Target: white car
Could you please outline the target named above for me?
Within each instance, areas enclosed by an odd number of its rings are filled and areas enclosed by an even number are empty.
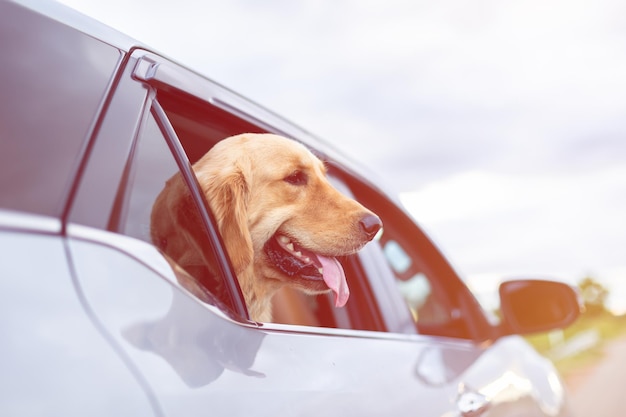
[[[502,322],[490,324],[479,304],[435,246],[399,205],[364,172],[327,144],[280,117],[117,32],[54,2],[0,1],[0,335],[0,415],[5,416],[406,416],[452,417],[457,416],[568,416],[566,394],[556,370],[518,335],[566,327],[578,317],[580,303],[574,290],[563,283],[526,280],[503,283],[500,289]],[[300,141],[325,160],[334,185],[380,215],[385,231],[358,254],[341,259],[352,292],[346,307],[337,309],[327,295],[304,298],[291,294],[276,301],[281,323],[262,323],[251,321],[212,215],[189,166],[220,140],[241,132],[272,132]],[[178,171],[184,176],[207,233],[205,249],[219,267],[225,291],[203,302],[179,284],[180,268],[155,247],[149,236],[150,209],[165,181]]]

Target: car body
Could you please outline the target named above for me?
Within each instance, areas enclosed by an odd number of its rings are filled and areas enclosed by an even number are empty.
[[[0,321],[1,415],[132,416],[278,415],[371,416],[568,416],[565,390],[551,363],[536,353],[518,334],[561,328],[575,320],[579,306],[575,292],[565,284],[522,280],[501,285],[502,323],[491,324],[476,300],[439,251],[393,197],[371,181],[367,172],[324,142],[277,115],[119,33],[59,4],[22,1],[0,2],[0,37],[3,41],[0,74]],[[277,323],[258,323],[250,320],[212,215],[189,166],[218,141],[241,132],[272,132],[300,141],[326,161],[332,183],[379,214],[386,226],[381,236],[358,253],[343,260],[353,294],[345,309],[335,309],[327,296],[305,298],[287,293],[278,298]],[[218,266],[228,294],[207,304],[179,284],[183,272],[151,243],[149,233],[150,207],[167,179],[179,171],[184,177],[206,228],[206,249]]]

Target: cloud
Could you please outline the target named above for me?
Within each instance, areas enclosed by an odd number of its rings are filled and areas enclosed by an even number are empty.
[[[626,203],[626,166],[597,172],[574,175],[524,177],[480,172],[469,172],[430,184],[419,191],[401,194],[401,199],[409,211],[417,218],[456,261],[465,275],[492,273],[507,270],[511,273],[544,273],[563,274],[571,279],[600,268],[618,268],[623,265],[622,248],[626,247],[626,218],[622,215]]]

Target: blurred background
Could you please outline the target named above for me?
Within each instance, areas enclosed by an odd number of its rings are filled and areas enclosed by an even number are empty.
[[[449,258],[486,308],[495,310],[497,285],[505,278],[552,278],[580,286],[588,308],[582,319],[568,331],[530,338],[535,345],[558,364],[571,388],[582,391],[592,369],[596,370],[626,333],[626,198],[626,3],[620,0],[437,1],[395,0],[380,1],[354,0],[257,1],[63,0],[66,4],[148,44],[159,51],[284,116],[331,143],[372,170],[401,197],[404,204]]]

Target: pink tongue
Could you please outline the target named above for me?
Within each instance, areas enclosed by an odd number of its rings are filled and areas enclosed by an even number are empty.
[[[344,271],[340,263],[334,258],[330,258],[318,255],[317,256],[321,263],[323,268],[323,277],[324,281],[330,289],[334,291],[335,295],[335,307],[343,307],[346,303],[350,295]]]

